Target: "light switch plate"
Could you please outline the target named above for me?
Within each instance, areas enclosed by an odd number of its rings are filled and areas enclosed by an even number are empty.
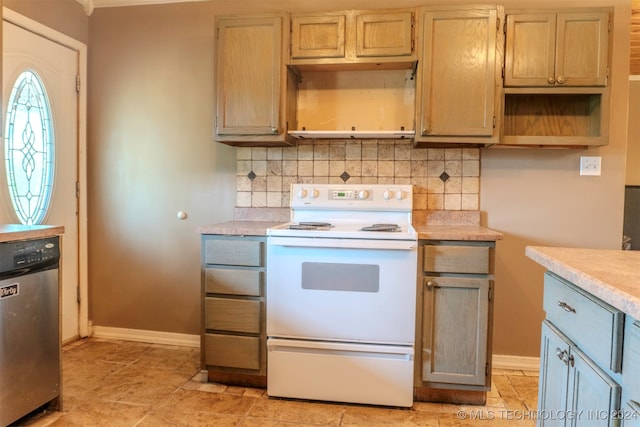
[[[580,176],[601,176],[601,156],[580,156]]]

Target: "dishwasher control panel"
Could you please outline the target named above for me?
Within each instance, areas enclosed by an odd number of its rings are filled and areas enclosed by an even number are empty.
[[[53,266],[57,266],[60,256],[59,240],[58,236],[38,239],[19,241],[13,241],[0,243],[0,275],[5,275],[17,270],[34,270],[48,268]]]

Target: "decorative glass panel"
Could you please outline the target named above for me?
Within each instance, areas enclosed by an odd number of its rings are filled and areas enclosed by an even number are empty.
[[[26,225],[40,224],[44,220],[51,199],[54,173],[54,152],[55,145],[50,104],[42,81],[34,71],[28,70],[19,75],[14,85],[8,102],[5,132],[5,157],[8,187],[13,206],[19,220]]]

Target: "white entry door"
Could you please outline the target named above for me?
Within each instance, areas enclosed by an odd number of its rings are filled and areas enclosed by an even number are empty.
[[[53,140],[53,160],[51,196],[47,210],[39,224],[64,225],[61,250],[62,341],[67,341],[79,336],[80,307],[79,302],[80,287],[79,248],[79,200],[77,196],[77,184],[79,180],[79,128],[78,124],[79,100],[76,81],[79,64],[77,51],[27,29],[9,22],[5,19],[3,23],[3,62],[2,73],[3,87],[2,130],[4,137],[3,151],[10,147],[6,114],[11,111],[10,99],[14,86],[23,72],[27,71],[29,76],[36,76],[43,89],[49,104],[52,120],[48,128]],[[0,203],[0,223],[21,223],[11,200],[11,192],[8,188],[7,165],[5,159],[0,167],[0,194],[4,203]],[[23,122],[12,131],[32,134],[31,138],[38,138],[44,133],[38,123]],[[31,160],[28,153],[21,165],[15,165],[14,169],[32,167],[34,165],[24,166]],[[34,122],[39,122],[37,114]],[[26,140],[30,136],[20,136]]]

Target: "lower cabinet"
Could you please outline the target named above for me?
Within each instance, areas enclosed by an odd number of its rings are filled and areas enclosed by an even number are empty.
[[[538,426],[551,426],[582,425],[586,424],[604,426],[615,425],[616,414],[620,409],[621,387],[589,358],[571,341],[548,321],[544,321],[542,328],[540,381],[538,411]]]
[[[490,389],[491,379],[491,345],[494,242],[464,241],[421,241],[420,247],[421,285],[418,289],[418,318],[416,342],[415,394],[417,400],[446,402],[466,404],[484,404],[486,400],[486,391]]]
[[[262,387],[266,386],[266,347],[264,283],[266,270],[265,255],[265,238],[260,236],[202,235],[202,314],[201,363],[210,381],[241,385]]]
[[[620,409],[623,427],[640,427],[640,321],[627,318],[625,326],[625,339],[623,359],[623,384],[621,410]]]
[[[599,426],[638,425],[638,401],[640,388],[633,389],[633,384],[638,385],[638,370],[640,366],[640,349],[633,351],[633,339],[640,339],[640,333],[627,323],[631,320],[620,311],[552,273],[546,272],[544,287],[544,307],[546,314],[542,327],[538,405],[538,426]]]

